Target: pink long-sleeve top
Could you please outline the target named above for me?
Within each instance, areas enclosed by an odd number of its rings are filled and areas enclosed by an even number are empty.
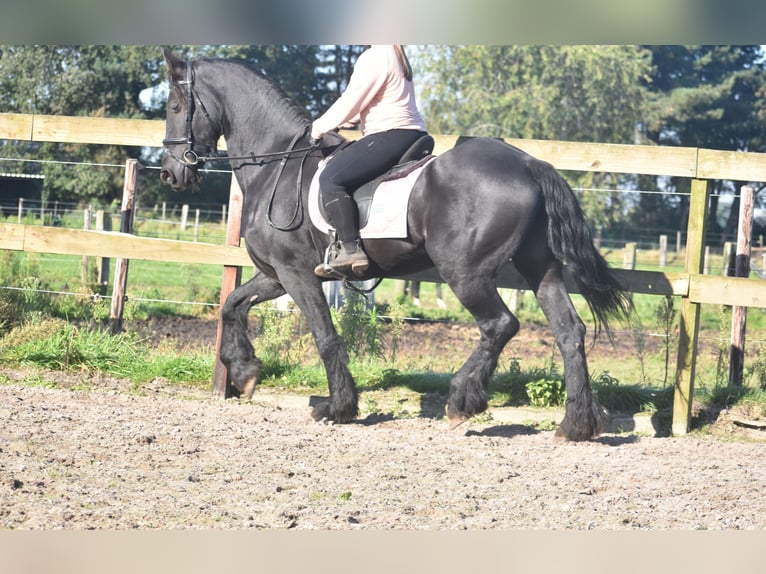
[[[362,134],[367,135],[393,129],[410,129],[426,131],[425,124],[417,108],[413,82],[406,79],[397,57],[394,47],[390,45],[373,45],[358,57],[347,88],[334,104],[321,116],[314,121],[312,127],[312,137],[317,138],[358,117],[360,118]]]

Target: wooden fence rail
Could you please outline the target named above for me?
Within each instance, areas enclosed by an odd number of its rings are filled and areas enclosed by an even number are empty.
[[[507,141],[562,170],[685,177],[692,180],[685,269],[684,273],[614,270],[618,278],[628,290],[638,293],[678,296],[681,300],[679,345],[676,370],[673,421],[673,434],[686,434],[690,424],[700,304],[706,303],[766,308],[766,283],[759,280],[703,275],[706,225],[709,202],[709,180],[718,179],[746,182],[766,182],[766,153],[730,152],[692,148],[508,139]],[[0,249],[195,263],[219,264],[231,268],[252,266],[247,253],[238,244],[216,245],[126,236],[108,232],[70,230],[9,224],[0,224]],[[165,121],[10,114],[0,114],[0,139],[45,142],[102,144],[147,147],[160,147],[165,131]],[[523,281],[510,262],[502,271],[499,280],[499,287],[526,288]],[[435,135],[435,153],[439,154],[454,146],[459,136]],[[434,271],[406,277],[423,281],[440,281]],[[341,132],[350,139],[357,139],[357,132]],[[568,278],[567,287],[576,293],[575,284]],[[226,150],[225,142],[221,141],[218,149]],[[236,186],[232,183],[232,198]]]

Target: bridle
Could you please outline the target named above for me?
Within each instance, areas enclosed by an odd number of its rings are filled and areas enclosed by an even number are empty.
[[[200,107],[206,118],[210,117],[203,103],[197,95],[194,89],[194,85],[193,66],[191,61],[187,61],[186,66],[186,80],[177,81],[179,85],[185,85],[187,89],[186,96],[187,94],[186,115],[185,121],[186,127],[186,137],[166,138],[162,141],[163,146],[178,145],[186,144],[187,148],[179,158],[168,149],[169,155],[187,167],[199,166],[207,161],[214,159],[213,157],[201,156],[194,150],[194,137],[192,125],[196,102],[199,101]]]
[[[176,82],[180,85],[186,86],[186,93],[187,99],[185,123],[186,127],[186,136],[162,139],[163,146],[187,144],[187,149],[182,153],[180,158],[167,149],[168,154],[188,168],[197,167],[209,161],[250,160],[254,162],[260,162],[264,159],[282,156],[286,160],[290,155],[300,153],[309,152],[321,146],[314,144],[301,148],[294,148],[295,143],[303,136],[308,128],[294,137],[287,150],[257,154],[253,152],[247,155],[239,156],[200,155],[194,148],[193,119],[197,101],[205,118],[210,119],[206,107],[194,88],[193,60],[186,60],[186,79]]]
[[[297,142],[304,137],[309,129],[308,125],[293,137],[287,150],[275,152],[257,154],[253,152],[243,156],[218,156],[200,155],[194,148],[195,140],[193,130],[193,117],[197,102],[206,119],[211,120],[206,107],[194,88],[193,62],[187,59],[186,66],[186,79],[176,82],[180,85],[186,86],[187,105],[185,122],[186,126],[186,136],[182,137],[162,139],[163,146],[180,145],[186,144],[186,148],[179,159],[170,149],[166,149],[167,153],[186,168],[191,169],[198,168],[206,162],[213,161],[249,160],[258,165],[264,165],[264,159],[281,157],[280,165],[268,205],[267,220],[272,227],[281,231],[290,231],[296,229],[301,223],[299,216],[302,210],[301,185],[303,174],[303,167],[309,152],[318,149],[320,145],[313,143],[306,147],[298,148],[294,147]],[[283,226],[278,225],[273,222],[271,215],[279,181],[290,155],[304,153],[299,168],[297,182],[297,198],[293,214],[289,222]]]

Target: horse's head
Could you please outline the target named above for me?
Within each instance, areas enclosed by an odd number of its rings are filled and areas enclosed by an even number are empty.
[[[195,87],[195,75],[192,62],[180,59],[167,49],[162,50],[168,70],[169,91],[167,104],[166,135],[163,143],[165,150],[161,165],[160,179],[179,191],[199,182],[201,178],[199,171],[208,156],[214,153],[220,133],[215,124],[211,119]]]

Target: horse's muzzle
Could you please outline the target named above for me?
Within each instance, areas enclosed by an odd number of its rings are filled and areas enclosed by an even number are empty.
[[[174,190],[179,191],[196,184],[200,182],[202,176],[197,172],[198,165],[182,161],[174,155],[166,151],[162,164],[159,176],[161,181],[166,184],[171,186]]]
[[[170,170],[166,169],[162,169],[159,176],[161,181],[166,184],[173,186],[176,186],[177,180],[175,176]]]

